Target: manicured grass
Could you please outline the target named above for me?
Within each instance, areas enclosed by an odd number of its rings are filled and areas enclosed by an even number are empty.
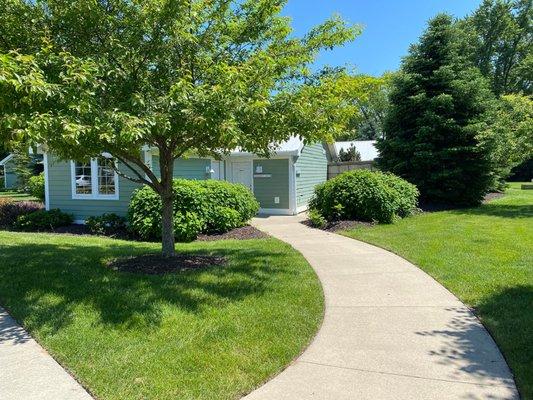
[[[323,316],[323,297],[317,277],[302,256],[287,245],[274,239],[207,242],[178,245],[178,251],[222,255],[228,258],[228,266],[192,272],[157,276],[136,275],[116,272],[105,267],[105,261],[115,257],[159,251],[158,244],[130,242],[101,238],[45,234],[0,232],[0,304],[6,307],[56,359],[66,367],[99,399],[235,399],[255,388],[282,369],[304,349],[316,332]]]
[[[6,191],[0,191],[0,198],[10,198],[16,201],[27,201],[25,200],[32,201],[38,201],[38,199],[30,195],[30,194],[18,192],[13,190],[10,190]]]
[[[496,340],[514,373],[523,399],[533,399],[533,191],[520,191],[520,184],[512,183],[505,197],[476,208],[423,214],[405,219],[393,225],[383,225],[372,227],[359,227],[343,234],[386,248],[403,256],[423,269],[440,282],[467,304],[472,307]]]

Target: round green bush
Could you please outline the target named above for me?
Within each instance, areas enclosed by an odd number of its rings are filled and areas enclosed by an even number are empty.
[[[204,220],[197,214],[193,212],[187,212],[183,213],[179,212],[174,214],[174,235],[177,241],[182,242],[190,242],[196,239],[198,235],[202,230],[205,225]]]
[[[242,225],[257,213],[259,209],[259,204],[251,192],[245,186],[222,181],[209,180],[205,181],[197,181],[181,179],[175,179],[173,185],[175,197],[173,206],[176,219],[180,219],[179,215],[185,216],[192,212],[198,220],[193,224],[198,225],[201,220],[201,227],[199,232],[210,233],[223,233]],[[143,239],[156,239],[161,237],[161,197],[148,186],[144,186],[133,193],[128,212],[128,221],[131,230]],[[177,235],[176,240],[181,240]]]
[[[238,211],[228,207],[215,207],[210,213],[209,222],[206,227],[206,231],[210,233],[222,233],[230,231],[241,226],[242,226],[242,218]]]
[[[45,199],[45,183],[44,172],[39,173],[41,174],[30,177],[28,183],[28,189],[30,194],[35,197],[42,201],[46,200]]]
[[[314,196],[310,204],[310,208],[319,211],[322,216],[328,220],[355,220],[385,223],[391,223],[398,217],[403,217],[413,212],[416,208],[418,196],[418,191],[415,186],[396,176],[379,172],[374,172],[366,170],[354,170],[342,174],[316,187]]]

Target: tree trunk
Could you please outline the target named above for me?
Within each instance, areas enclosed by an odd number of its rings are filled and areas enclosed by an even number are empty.
[[[173,210],[173,206],[174,194],[172,185],[173,181],[173,163],[174,161],[170,154],[166,154],[160,153],[160,161],[161,181],[162,191],[160,194],[162,202],[162,255],[165,257],[171,257],[175,255],[174,219]]]
[[[167,257],[171,257],[175,255],[175,246],[174,229],[173,206],[173,196],[167,196],[163,195],[162,198],[162,252],[163,256]]]

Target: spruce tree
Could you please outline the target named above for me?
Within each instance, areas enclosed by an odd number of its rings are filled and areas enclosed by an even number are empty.
[[[462,31],[457,28],[449,15],[441,14],[430,21],[418,44],[411,46],[409,53],[403,60],[400,73],[395,77],[391,94],[391,105],[385,124],[386,139],[379,140],[377,146],[380,152],[378,163],[381,168],[401,176],[418,186],[422,199],[429,202],[462,206],[480,203],[489,187],[491,180],[491,171],[488,153],[477,141],[483,115],[489,106],[492,98],[487,82],[468,58],[468,44]]]

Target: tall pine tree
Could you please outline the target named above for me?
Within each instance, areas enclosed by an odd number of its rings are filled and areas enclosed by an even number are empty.
[[[487,82],[468,58],[467,45],[462,32],[457,28],[449,15],[441,14],[432,19],[418,44],[412,46],[408,55],[402,62],[401,71],[394,79],[391,97],[391,104],[385,125],[385,139],[379,140],[377,146],[380,151],[379,165],[383,169],[401,176],[418,186],[423,200],[431,202],[463,206],[479,203],[487,191],[491,181],[490,163],[487,151],[481,147],[476,139],[482,117],[492,98]]]

